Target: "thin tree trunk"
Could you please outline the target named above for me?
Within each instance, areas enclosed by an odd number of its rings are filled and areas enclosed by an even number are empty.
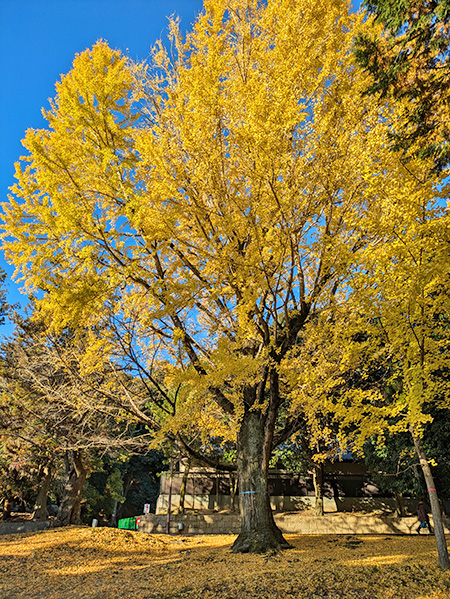
[[[399,517],[405,517],[406,515],[403,494],[399,493],[395,490],[394,489],[394,494],[396,505],[396,515]]]
[[[434,481],[421,438],[416,434],[414,429],[410,426],[410,430],[424,476],[427,487],[433,519],[434,527],[434,531],[438,554],[439,564],[442,569],[450,569],[450,564],[447,546],[445,536],[438,496],[436,490]]]
[[[4,500],[3,511],[3,519],[4,521],[8,520],[11,516],[12,510],[12,503],[11,496],[9,492],[8,491]]]
[[[323,463],[317,463],[313,462],[313,481],[315,493],[315,515],[320,517],[324,515],[323,487]]]
[[[80,452],[72,450],[70,462],[65,462],[70,464],[67,481],[64,488],[64,494],[58,511],[57,518],[63,525],[76,524],[80,524],[81,494],[87,474],[87,470],[82,461]]]
[[[235,473],[230,472],[229,474],[230,488],[230,503],[231,503],[230,507],[232,512],[235,512],[236,508],[236,496],[237,484],[237,480],[234,474]]]
[[[256,411],[247,411],[243,417],[238,435],[237,448],[237,465],[241,520],[241,531],[232,548],[232,552],[247,553],[264,553],[271,550],[290,547],[279,529],[275,524],[271,508],[267,481],[268,457],[267,452],[270,445],[267,441],[266,420],[269,416]]]
[[[185,514],[185,500],[187,483],[190,469],[191,461],[192,460],[188,459],[186,465],[183,475],[180,490],[179,507],[180,513]]]
[[[173,460],[171,457],[170,462],[170,473],[169,492],[166,523],[166,531],[168,535],[170,534],[171,512],[172,498],[172,494],[173,472]]]
[[[127,469],[124,479],[123,495],[125,499],[123,503],[119,503],[117,507],[116,516],[116,523],[120,518],[123,510],[123,506],[128,496],[130,490],[135,481],[133,472],[128,470]]]
[[[216,490],[215,501],[215,506],[213,509],[219,510],[219,473],[216,472],[215,483]]]
[[[33,520],[42,520],[48,518],[48,512],[47,505],[48,495],[52,478],[52,473],[51,464],[46,464],[48,465],[43,466],[41,470],[40,485],[37,497],[35,502],[33,516],[32,515]]]
[[[110,523],[112,527],[116,527],[117,526],[118,516],[118,511],[119,501],[116,499],[115,498],[114,505],[114,506],[110,521]]]

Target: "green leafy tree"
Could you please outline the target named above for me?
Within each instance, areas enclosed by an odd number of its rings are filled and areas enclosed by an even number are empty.
[[[398,503],[398,512],[402,512],[402,497],[406,496],[418,498],[427,496],[427,489],[410,433],[400,433],[379,438],[374,437],[368,441],[364,448],[364,459],[371,472],[371,478],[380,489],[394,494]],[[438,495],[443,500],[448,500],[450,496],[449,475],[449,465],[447,457],[447,448],[449,435],[450,419],[448,410],[435,410],[431,412],[433,420],[424,425],[423,440],[424,449],[427,456],[432,456],[430,464]]]
[[[355,51],[358,64],[372,74],[374,80],[367,91],[382,98],[391,96],[404,101],[403,122],[401,127],[392,132],[393,148],[402,150],[406,156],[411,153],[424,158],[433,157],[436,170],[440,171],[449,164],[450,156],[449,138],[450,134],[449,96],[450,90],[450,2],[446,0],[365,0],[364,5],[368,13],[374,16],[374,31],[361,33],[356,40]]]

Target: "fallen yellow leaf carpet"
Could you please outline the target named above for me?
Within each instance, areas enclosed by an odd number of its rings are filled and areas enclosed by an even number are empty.
[[[156,535],[106,528],[68,527],[41,532],[0,537],[0,599],[239,599],[450,599],[450,572],[441,570],[437,564],[437,555],[433,537],[387,536],[312,536],[288,535],[287,539],[295,548],[275,555],[237,555],[229,552],[234,537],[227,535],[195,536],[191,537]]]

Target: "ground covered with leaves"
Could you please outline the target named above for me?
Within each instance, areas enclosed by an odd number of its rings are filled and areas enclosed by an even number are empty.
[[[450,573],[438,568],[434,538],[427,536],[312,536],[288,535],[287,539],[295,548],[276,555],[235,555],[229,549],[235,537],[222,535],[189,537],[156,535],[106,528],[70,527],[40,532],[0,537],[0,599],[65,599],[81,597],[85,599],[187,599],[191,598],[214,599],[254,598],[343,599],[450,599]]]

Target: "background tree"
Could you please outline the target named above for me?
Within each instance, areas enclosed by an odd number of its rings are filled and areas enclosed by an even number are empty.
[[[36,518],[47,517],[38,508],[38,503],[36,499],[37,490],[42,487],[43,472],[42,465],[45,461],[36,449],[23,442],[20,438],[16,438],[12,435],[6,435],[0,429],[0,504],[2,504],[8,493],[13,500],[20,512],[30,508],[36,503]]]
[[[33,517],[37,519],[47,518],[47,497],[55,463],[55,452],[57,445],[52,434],[47,428],[51,421],[44,416],[50,411],[47,406],[38,417],[41,406],[29,388],[20,379],[19,373],[20,365],[17,351],[21,342],[18,338],[4,343],[2,347],[0,395],[0,438],[6,455],[10,464],[9,473],[5,480],[11,485],[14,479],[19,476],[16,486],[15,492],[28,501],[34,487],[38,488]],[[16,477],[12,476],[15,471]]]
[[[428,178],[426,169],[417,168],[412,174],[407,204],[391,202],[383,207],[382,219],[389,242],[380,245],[380,251],[375,252],[366,263],[375,280],[382,281],[382,285],[369,286],[365,281],[365,292],[361,292],[361,284],[355,285],[364,310],[369,311],[369,301],[374,319],[371,331],[376,328],[392,357],[392,380],[395,391],[395,412],[400,416],[400,421],[411,433],[427,487],[435,528],[435,533],[441,567],[450,568],[436,487],[427,456],[422,440],[425,422],[431,421],[430,406],[448,409],[448,381],[441,375],[443,370],[448,371],[449,330],[446,316],[449,306],[448,242],[446,232],[441,230],[446,220],[445,211],[440,207],[438,181]],[[403,224],[392,225],[396,212],[400,209],[403,215]]]
[[[142,513],[144,504],[150,504],[150,511],[155,512],[159,490],[159,476],[166,468],[164,457],[162,453],[154,450],[147,451],[143,449],[141,453],[136,452],[132,454],[123,452],[117,455],[110,455],[98,456],[92,472],[88,477],[83,493],[82,520],[89,524],[93,518],[100,518],[114,526],[120,518],[131,516]]]
[[[355,50],[358,63],[374,77],[374,81],[368,88],[368,92],[383,97],[390,96],[407,101],[404,106],[403,126],[392,134],[395,149],[403,151],[405,155],[412,153],[424,158],[432,157],[438,172],[447,166],[450,158],[449,140],[450,130],[449,97],[450,51],[450,3],[446,0],[366,0],[363,4],[369,14],[374,16],[374,23],[382,27],[374,27],[373,33],[363,32],[356,39]]]
[[[107,453],[123,448],[130,451],[149,443],[148,434],[135,435],[129,418],[125,424],[118,416],[118,409],[109,407],[103,398],[92,407],[92,395],[100,393],[99,377],[104,378],[104,373],[97,374],[95,381],[83,379],[84,385],[90,393],[88,402],[84,396],[86,392],[80,384],[80,358],[70,332],[65,331],[60,335],[52,335],[42,323],[16,317],[16,332],[2,347],[0,391],[0,411],[1,417],[0,434],[9,452],[17,461],[21,455],[26,457],[28,467],[33,465],[39,474],[40,483],[34,517],[41,518],[47,517],[47,496],[57,463],[63,459],[66,473],[66,480],[58,517],[64,524],[76,523],[80,520],[81,495],[92,458],[98,450]]]
[[[278,448],[275,448],[273,460],[277,465],[280,464],[286,471],[305,476],[312,475],[315,497],[315,503],[314,508],[316,516],[324,516],[323,491],[323,461],[317,462],[312,458],[313,452],[306,440],[302,439],[303,443],[298,443],[299,437],[297,434],[295,443],[291,443],[287,445],[282,445]]]
[[[416,497],[427,497],[427,489],[410,433],[398,433],[391,435],[387,434],[381,438],[372,438],[364,445],[364,459],[369,469],[371,480],[383,491],[393,493],[397,503],[397,511],[401,516],[405,516],[406,512],[403,502],[403,496]],[[442,499],[448,500],[450,496],[447,450],[450,413],[446,410],[435,410],[430,407],[430,413],[434,421],[424,424],[423,440],[424,448],[427,456],[431,456],[430,464],[438,495]],[[444,509],[444,505],[441,501],[441,508]]]
[[[382,199],[373,226],[379,230],[379,242],[369,250],[360,253],[361,268],[356,268],[351,284],[352,290],[341,304],[337,302],[335,311],[321,315],[320,326],[312,327],[306,345],[298,347],[299,357],[284,365],[296,372],[295,360],[303,361],[307,355],[311,358],[302,381],[293,374],[295,406],[300,402],[315,414],[317,407],[334,412],[341,431],[343,446],[353,443],[352,450],[362,450],[366,439],[387,430],[396,433],[408,431],[411,435],[425,480],[435,524],[435,532],[441,568],[450,568],[437,491],[429,461],[434,457],[426,454],[423,439],[426,424],[432,421],[432,414],[439,410],[448,410],[448,352],[450,339],[447,314],[449,309],[448,231],[446,211],[442,207],[442,180],[429,175],[431,166],[416,161],[404,169],[404,187]],[[379,377],[372,376],[378,369]]]

